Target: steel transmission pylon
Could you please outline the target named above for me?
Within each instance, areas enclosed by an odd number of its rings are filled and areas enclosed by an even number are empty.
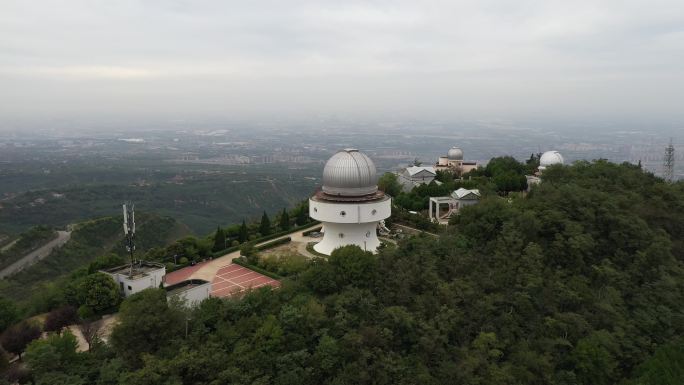
[[[663,166],[663,176],[666,182],[672,183],[674,179],[674,148],[672,138],[669,144],[665,150]]]

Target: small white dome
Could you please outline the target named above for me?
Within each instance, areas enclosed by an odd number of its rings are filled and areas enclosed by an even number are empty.
[[[450,160],[463,160],[463,152],[460,148],[456,147],[452,147],[448,152],[446,157]]]
[[[542,154],[540,158],[540,168],[545,168],[552,165],[557,164],[564,164],[564,160],[561,154],[557,151],[547,151]]]
[[[374,163],[369,157],[355,149],[344,149],[333,155],[327,162],[324,168],[323,175],[323,184],[322,189],[324,193],[332,195],[343,196],[359,196],[372,194],[378,191],[377,182],[377,172]]]

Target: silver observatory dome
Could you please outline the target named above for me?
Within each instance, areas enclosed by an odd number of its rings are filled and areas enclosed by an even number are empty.
[[[325,194],[339,196],[348,196],[352,197],[373,194],[378,191],[377,182],[377,172],[374,163],[369,157],[355,149],[344,149],[333,155],[327,162],[324,168],[323,175],[323,183],[322,190]]]
[[[460,148],[456,147],[453,147],[448,151],[447,156],[448,160],[463,160],[463,152]]]

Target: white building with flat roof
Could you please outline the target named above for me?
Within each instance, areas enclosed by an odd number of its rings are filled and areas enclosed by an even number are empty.
[[[166,269],[163,264],[144,261],[138,261],[134,263],[103,270],[100,271],[109,275],[119,284],[122,294],[126,297],[148,288],[158,288],[162,284]]]

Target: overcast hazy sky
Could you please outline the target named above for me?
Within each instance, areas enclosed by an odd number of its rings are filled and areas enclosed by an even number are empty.
[[[95,116],[184,118],[209,116],[241,117],[285,116],[312,117],[320,115],[464,119],[592,119],[681,121],[684,116],[684,0],[502,1],[312,1],[290,0],[262,1],[76,0],[54,1],[0,0],[0,116],[7,119]]]

